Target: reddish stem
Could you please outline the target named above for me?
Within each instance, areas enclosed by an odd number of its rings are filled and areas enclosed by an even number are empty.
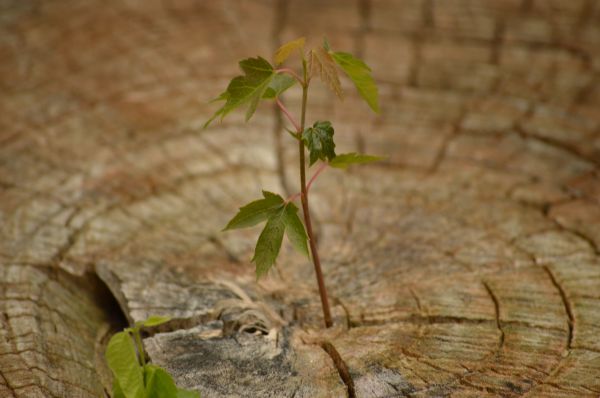
[[[307,184],[306,190],[309,191],[312,184],[321,173],[328,167],[328,163],[324,162],[323,162],[311,178]]]
[[[293,126],[298,133],[301,133],[302,129],[294,119],[287,109],[280,100],[279,98],[276,98],[276,102],[279,107],[286,116]]]
[[[299,140],[299,161],[300,167],[301,193],[301,200],[306,230],[309,240],[309,245],[311,250],[316,277],[323,311],[325,325],[327,329],[333,325],[326,287],[325,286],[320,260],[313,233],[309,208],[308,193],[306,183],[305,158],[304,142]],[[303,90],[301,123],[301,132],[305,125],[305,121],[307,98],[307,84],[303,84]],[[305,77],[306,81],[306,67],[305,62],[303,62]]]
[[[311,186],[318,176],[327,168],[328,164],[329,163],[322,163],[315,173],[311,178],[309,181],[306,186],[306,192],[308,193],[310,189]],[[298,192],[288,197],[285,201],[286,204],[291,202],[295,200],[302,195],[302,192]]]
[[[297,73],[293,70],[289,68],[282,68],[274,70],[277,73],[287,73],[294,77],[300,84],[303,84],[303,81]]]

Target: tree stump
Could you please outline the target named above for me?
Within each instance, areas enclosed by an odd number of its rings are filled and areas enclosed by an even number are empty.
[[[103,362],[103,349],[112,332],[150,315],[169,315],[172,321],[147,333],[143,343],[151,360],[171,371],[180,387],[196,389],[205,397],[599,397],[600,388],[600,1],[549,2],[521,0],[385,1],[381,0],[165,2],[143,1],[6,1],[0,3],[0,336],[0,395],[10,397],[99,397],[109,395],[111,378]],[[312,266],[286,246],[269,277],[256,283],[250,260],[258,230],[219,232],[240,205],[259,197],[262,188],[288,196],[298,190],[296,147],[288,143],[281,118],[265,105],[247,126],[239,113],[205,131],[200,128],[213,109],[207,104],[237,72],[237,60],[254,55],[270,56],[280,43],[304,35],[315,45],[326,34],[333,48],[358,53],[372,68],[381,90],[382,115],[372,115],[348,87],[346,99],[340,104],[321,86],[310,93],[308,121],[332,119],[339,151],[357,151],[387,156],[386,161],[346,172],[328,170],[311,189],[318,240],[336,325],[325,331]],[[299,93],[292,90],[284,97],[290,109],[300,108]]]

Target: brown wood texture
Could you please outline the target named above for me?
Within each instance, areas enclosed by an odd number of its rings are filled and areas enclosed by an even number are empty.
[[[600,1],[590,0],[553,1],[519,0],[138,1],[0,1],[0,397],[104,397],[111,386],[100,353],[111,331],[152,314],[174,318],[143,340],[152,361],[168,369],[181,387],[198,389],[204,397],[598,397],[600,393]],[[315,46],[326,34],[333,48],[357,53],[371,66],[380,87],[382,114],[373,116],[344,79],[345,100],[341,103],[318,82],[309,94],[308,121],[332,119],[338,152],[357,151],[388,156],[382,163],[345,172],[328,170],[311,189],[311,206],[336,327],[324,331],[313,267],[286,244],[272,275],[256,284],[250,259],[258,230],[219,232],[240,205],[258,197],[262,188],[288,195],[298,191],[297,148],[282,130],[285,123],[270,106],[262,106],[248,125],[240,112],[204,131],[201,126],[215,108],[207,104],[237,72],[237,60],[258,54],[269,57],[280,43],[305,34]],[[289,91],[284,100],[295,113],[300,108],[300,91]]]

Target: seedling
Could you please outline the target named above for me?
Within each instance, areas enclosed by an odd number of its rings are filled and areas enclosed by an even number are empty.
[[[261,101],[274,101],[290,123],[294,130],[287,130],[297,143],[299,152],[300,191],[286,199],[277,194],[263,191],[263,197],[242,207],[223,230],[251,227],[266,221],[265,226],[258,239],[252,261],[256,266],[257,279],[267,274],[275,262],[280,250],[284,234],[298,251],[313,260],[326,327],[330,327],[333,323],[319,257],[312,227],[309,206],[309,191],[316,178],[328,167],[344,169],[353,164],[367,163],[380,160],[380,157],[353,153],[335,155],[334,129],[330,121],[316,121],[308,128],[305,124],[309,85],[314,77],[319,77],[341,100],[342,90],[338,74],[339,68],[351,79],[360,95],[374,112],[379,113],[378,92],[369,67],[362,61],[347,53],[332,51],[326,39],[321,47],[305,51],[305,38],[299,38],[280,47],[274,57],[275,67],[262,57],[244,59],[238,63],[244,75],[233,78],[226,89],[214,100],[225,102],[206,123],[205,127],[218,118],[222,119],[236,108],[247,106],[245,118],[247,122],[252,117]],[[302,102],[299,124],[279,97],[297,83],[302,89]],[[296,51],[300,55],[302,69],[299,73],[292,68],[280,67]],[[320,163],[307,184],[306,173],[305,147],[309,151],[308,167]],[[304,223],[299,219],[297,207],[294,203],[299,197],[302,206]]]
[[[163,369],[146,361],[140,334],[140,328],[157,326],[170,320],[166,317],[152,316],[146,320],[136,323],[133,327],[125,329],[112,336],[107,347],[105,356],[114,377],[113,386],[113,398],[200,398],[200,393],[177,388],[171,376]]]

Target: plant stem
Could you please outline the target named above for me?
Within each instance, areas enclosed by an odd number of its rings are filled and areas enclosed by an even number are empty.
[[[309,191],[310,193],[310,189],[313,183],[320,174],[327,168],[328,164],[328,163],[323,162],[308,182],[306,186],[306,189],[307,195]],[[303,194],[300,192],[298,192],[288,197],[285,201],[286,204],[293,201]]]
[[[306,183],[305,153],[304,148],[304,142],[299,140],[300,175],[301,183],[301,197],[304,219],[306,227],[316,275],[319,291],[324,317],[325,325],[328,328],[334,325],[333,324],[328,299],[327,293],[321,268],[320,261],[312,228],[308,199],[308,193]],[[306,79],[306,62],[303,60],[304,72],[304,82],[302,86],[303,90],[302,105],[300,132],[304,130],[305,122],[307,100],[308,86]]]
[[[139,328],[135,327],[131,329],[133,330],[132,331],[137,348],[142,368],[144,365],[145,367],[146,362],[144,350],[141,339]]]

